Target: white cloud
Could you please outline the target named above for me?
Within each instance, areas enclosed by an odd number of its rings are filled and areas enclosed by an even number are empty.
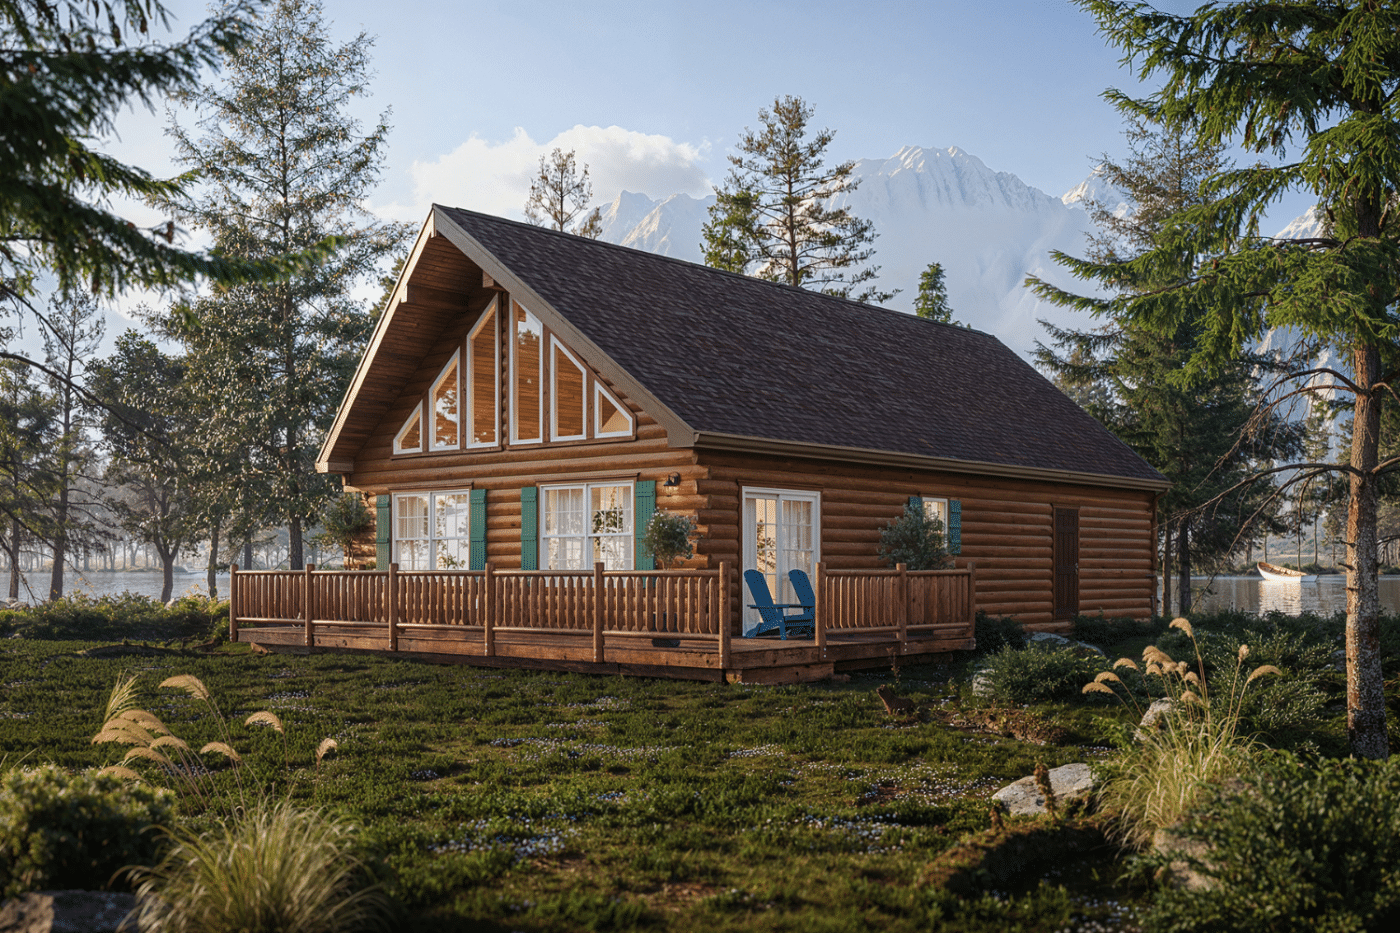
[[[374,211],[383,216],[419,222],[433,202],[519,219],[541,157],[557,148],[575,151],[577,161],[588,166],[594,193],[594,205],[603,206],[615,199],[622,189],[660,198],[681,192],[703,197],[712,189],[701,163],[709,147],[707,142],[698,146],[661,135],[636,132],[616,126],[606,127],[576,125],[545,142],[535,142],[523,128],[516,128],[510,139],[494,143],[473,135],[454,150],[431,162],[416,161],[410,169],[414,191],[413,204],[396,203],[376,206]]]

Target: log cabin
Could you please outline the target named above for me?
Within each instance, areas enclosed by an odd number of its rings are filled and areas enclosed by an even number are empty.
[[[971,646],[974,611],[1011,616],[1033,629],[1065,628],[1078,613],[1145,618],[1155,610],[1155,504],[1168,481],[997,339],[975,330],[465,210],[434,205],[391,293],[316,464],[375,502],[375,571],[237,574],[235,627],[247,641],[330,649],[391,650],[489,663],[754,680],[801,680],[843,669]],[[802,569],[817,582],[816,635],[808,642],[745,638],[758,621],[739,571],[762,572],[780,602],[795,603],[787,571]],[[880,565],[880,530],[911,504],[941,518],[956,564],[953,570],[914,572]],[[643,528],[657,508],[692,517],[698,527],[694,558],[660,570],[643,544]]]

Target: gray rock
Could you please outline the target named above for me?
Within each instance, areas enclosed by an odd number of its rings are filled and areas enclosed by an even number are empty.
[[[134,933],[137,924],[125,920],[135,907],[135,897],[128,893],[72,890],[32,892],[6,901],[0,907],[0,933],[119,933]]]
[[[1026,642],[1028,647],[1041,647],[1053,649],[1067,648],[1072,649],[1083,649],[1102,656],[1106,655],[1103,650],[1095,646],[1074,640],[1058,634],[1045,632],[1038,632],[1028,636]]]
[[[1147,733],[1164,727],[1174,707],[1173,701],[1168,698],[1160,698],[1153,701],[1145,712],[1133,737],[1138,741],[1145,740]]]
[[[1159,880],[1191,892],[1209,891],[1214,885],[1214,880],[1196,870],[1188,859],[1206,862],[1211,849],[1206,843],[1196,840],[1189,840],[1173,833],[1171,828],[1161,828],[1154,835],[1152,845],[1153,851],[1172,859],[1159,875]]]
[[[1047,814],[1046,802],[1032,775],[1022,778],[992,795],[992,800],[1011,816]],[[1085,763],[1074,763],[1051,769],[1049,773],[1050,786],[1061,810],[1071,801],[1086,799],[1094,787],[1091,767]]]
[[[992,686],[989,674],[985,669],[980,669],[974,672],[971,682],[971,689],[974,695],[984,697],[992,695]]]

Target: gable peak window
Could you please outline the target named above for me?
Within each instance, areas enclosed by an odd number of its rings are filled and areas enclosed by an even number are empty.
[[[551,337],[551,411],[552,415],[551,440],[576,440],[586,438],[586,418],[585,391],[587,376],[583,366],[564,346],[557,338]]]
[[[489,447],[499,444],[498,430],[500,397],[497,300],[493,300],[469,334],[467,340],[467,378],[469,386],[469,426],[468,447]]]
[[[512,373],[511,440],[515,443],[533,443],[542,441],[542,382],[543,331],[541,321],[516,301],[512,301],[511,352]]]
[[[595,381],[593,395],[594,437],[620,437],[631,436],[633,429],[633,422],[631,414],[600,382]]]
[[[455,352],[434,383],[431,396],[433,416],[433,430],[431,440],[431,450],[457,449],[460,441],[460,429],[459,352]]]
[[[422,408],[421,403],[415,406],[411,414],[395,437],[393,448],[394,453],[418,453],[423,451],[422,436]]]

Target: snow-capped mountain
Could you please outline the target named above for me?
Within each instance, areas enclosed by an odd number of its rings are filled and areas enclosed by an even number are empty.
[[[889,158],[857,161],[854,174],[860,186],[835,198],[836,205],[849,205],[857,216],[872,221],[878,234],[875,261],[881,268],[878,286],[902,290],[888,305],[907,310],[912,307],[920,275],[931,261],[942,263],[956,320],[996,335],[1014,349],[1027,355],[1044,332],[1036,320],[1041,317],[1062,325],[1085,327],[1088,320],[1040,301],[1022,285],[1029,273],[1066,288],[1084,288],[1050,258],[1053,249],[1081,256],[1091,223],[1079,199],[1055,198],[1021,181],[1015,175],[990,169],[978,158],[958,148],[930,149],[907,147]],[[701,228],[713,198],[696,199],[683,194],[657,200],[626,191],[602,211],[604,240],[693,261],[701,261]]]

